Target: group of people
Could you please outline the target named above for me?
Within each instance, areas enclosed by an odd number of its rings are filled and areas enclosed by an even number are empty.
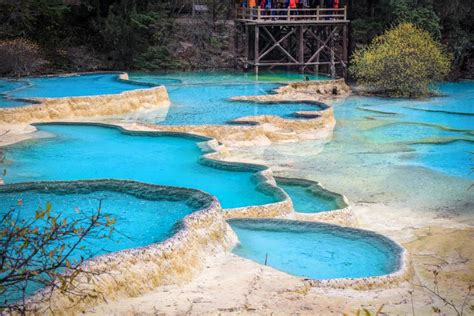
[[[291,8],[289,9],[308,8],[315,8],[323,3],[322,7],[331,8],[339,8],[340,0],[326,0],[322,1],[318,0],[243,0],[241,4],[242,7],[255,8],[259,7],[262,9],[284,9]]]

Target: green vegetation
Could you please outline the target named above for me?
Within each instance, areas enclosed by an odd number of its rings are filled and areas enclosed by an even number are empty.
[[[100,295],[93,290],[78,289],[81,284],[90,280],[92,276],[102,273],[102,271],[90,272],[85,268],[85,261],[92,256],[84,245],[89,242],[99,242],[103,239],[110,238],[114,230],[115,219],[107,215],[102,211],[100,202],[97,210],[92,212],[85,212],[76,208],[76,213],[74,217],[52,212],[52,205],[48,202],[45,208],[41,208],[36,211],[34,219],[23,219],[21,215],[23,202],[20,198],[17,208],[2,211],[0,227],[0,288],[0,296],[6,299],[0,303],[0,315],[5,312],[24,315],[28,313],[34,314],[34,305],[38,303],[47,302],[51,294],[56,291],[68,297],[76,297],[85,298]],[[49,295],[38,295],[35,300],[28,301],[28,291],[32,288],[43,288],[47,290]]]
[[[352,50],[368,45],[372,40],[394,26],[404,22],[409,22],[430,33],[434,39],[445,44],[449,52],[453,54],[453,70],[450,75],[451,78],[464,77],[473,78],[474,44],[474,1],[457,0],[349,0],[345,2],[349,9],[349,17],[352,21]]]
[[[403,23],[398,26],[375,38],[368,47],[357,51],[353,54],[350,71],[359,83],[374,88],[379,92],[390,96],[405,97],[420,97],[430,95],[430,84],[443,80],[450,71],[451,61],[450,56],[444,52],[440,44],[434,41],[428,32],[422,30],[410,23]]]
[[[222,55],[223,51],[216,48],[221,46],[221,42],[232,38],[228,29],[219,27],[219,21],[229,16],[234,4],[230,2],[209,1],[210,13],[190,18],[191,2],[164,0],[6,0],[0,2],[0,44],[18,38],[23,38],[33,45],[39,48],[35,53],[38,59],[45,61],[40,67],[36,66],[18,70],[15,63],[9,63],[0,69],[0,75],[24,75],[34,72],[38,73],[64,71],[73,71],[131,69],[153,70],[162,69],[190,69],[200,67],[212,67],[217,60],[209,57]],[[217,67],[229,64],[227,60],[216,65]],[[31,59],[30,53],[26,59]]]
[[[234,60],[232,56],[232,25],[226,25],[223,21],[231,19],[235,1],[202,0],[198,3],[208,5],[209,12],[191,16],[192,1],[180,0],[2,0],[0,4],[0,42],[22,38],[37,47],[31,59],[31,52],[22,53],[22,49],[18,50],[20,56],[29,55],[21,60],[37,59],[42,62],[17,69],[14,63],[4,62],[0,70],[0,76],[50,72],[131,69],[153,70],[162,69],[186,69],[232,67]],[[405,22],[409,22],[427,31],[436,39],[446,45],[454,57],[455,76],[472,77],[474,55],[474,1],[453,0],[341,0],[340,5],[348,5],[351,22],[352,50],[366,45],[374,38],[393,26]]]

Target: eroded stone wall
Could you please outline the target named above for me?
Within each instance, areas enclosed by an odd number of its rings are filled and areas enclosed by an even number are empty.
[[[74,283],[77,287],[74,292],[82,289],[82,293],[96,293],[101,295],[82,296],[63,294],[56,290],[51,293],[48,289],[44,289],[31,297],[29,307],[36,310],[35,314],[46,314],[65,315],[78,314],[85,308],[110,300],[117,300],[124,297],[133,297],[147,292],[158,286],[188,281],[197,271],[201,270],[204,258],[215,253],[229,250],[237,241],[236,236],[225,221],[222,208],[215,198],[203,192],[191,189],[167,187],[171,194],[175,194],[178,189],[183,196],[188,191],[190,196],[197,192],[201,195],[205,195],[212,201],[209,206],[185,217],[178,232],[164,242],[154,244],[144,247],[120,251],[96,257],[88,261],[84,269],[98,275],[80,274]],[[62,186],[84,183],[88,181],[79,181],[75,182],[61,182]],[[110,180],[93,181],[99,183]],[[43,301],[43,297],[49,297],[47,301]],[[50,186],[54,186],[58,183],[52,182]],[[117,185],[118,180],[111,180]],[[149,187],[154,185],[142,184]]]
[[[55,98],[33,98],[32,101],[39,103],[25,106],[9,108],[0,108],[0,124],[10,124],[29,123],[48,122],[71,119],[96,117],[99,116],[108,116],[129,113],[141,109],[169,108],[170,102],[166,88],[163,86],[127,91],[118,94],[108,95]]]

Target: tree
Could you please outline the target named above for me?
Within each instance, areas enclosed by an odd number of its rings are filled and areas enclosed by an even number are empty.
[[[432,38],[428,32],[422,30],[410,23],[402,23],[380,36],[375,38],[368,47],[357,51],[353,54],[350,72],[359,83],[374,89],[378,92],[386,95],[400,97],[422,97],[430,94],[430,85],[435,82],[443,80],[450,71],[451,63],[451,56],[444,51],[443,47]]]
[[[17,38],[10,40],[0,40],[0,60],[3,60],[0,64],[0,76],[6,75],[23,76],[28,75],[40,69],[46,62],[43,58],[38,44],[32,41],[22,38]]]
[[[25,314],[34,310],[33,305],[47,302],[49,298],[56,291],[69,296],[94,296],[98,294],[91,290],[84,292],[84,288],[79,288],[78,275],[93,274],[84,268],[84,262],[90,255],[84,245],[87,240],[97,242],[97,239],[109,238],[114,230],[115,219],[105,215],[101,209],[101,201],[97,210],[93,212],[85,212],[76,208],[76,214],[72,218],[64,216],[58,213],[54,214],[50,203],[36,211],[34,218],[26,218],[21,214],[22,200],[18,200],[18,207],[9,209],[1,215],[0,238],[0,311],[14,311]],[[27,297],[34,291],[41,288],[45,288],[44,295],[36,295],[34,300]],[[94,275],[100,273],[94,271]]]
[[[393,11],[393,20],[394,24],[398,24],[406,22],[411,23],[424,30],[430,33],[435,40],[440,40],[441,36],[441,23],[440,19],[437,15],[432,8],[419,6],[418,8],[415,4],[415,1],[411,0],[399,0],[392,3]]]

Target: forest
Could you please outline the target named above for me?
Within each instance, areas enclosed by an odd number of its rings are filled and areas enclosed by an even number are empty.
[[[238,63],[232,55],[233,39],[232,17],[237,3],[233,0],[200,0],[199,4],[206,4],[209,8],[209,13],[191,16],[191,2],[184,0],[171,1],[167,0],[0,0],[0,56],[4,62],[0,67],[0,75],[21,75],[33,73],[51,73],[56,72],[127,69],[151,71],[162,70],[181,70],[237,67]],[[347,5],[351,22],[350,43],[351,51],[364,46],[387,29],[402,22],[410,22],[427,31],[437,40],[441,42],[452,55],[454,65],[451,78],[473,78],[474,2],[470,0],[344,0],[339,5]],[[19,68],[19,55],[31,63]]]

